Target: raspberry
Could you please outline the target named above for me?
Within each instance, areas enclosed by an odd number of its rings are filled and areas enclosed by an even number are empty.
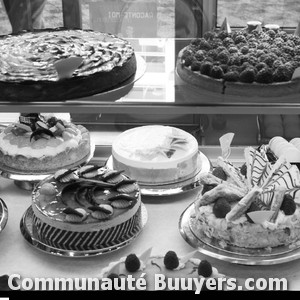
[[[202,260],[199,265],[198,268],[198,275],[205,277],[206,277],[206,278],[211,276],[212,274],[212,267],[209,261],[205,260]]]
[[[164,261],[165,267],[169,270],[171,270],[176,269],[179,265],[179,260],[176,253],[173,251],[169,251],[165,254]]]
[[[212,174],[217,177],[221,179],[222,180],[226,181],[227,180],[227,176],[223,169],[221,167],[217,167],[213,170]]]
[[[240,169],[240,173],[244,176],[247,177],[247,166],[245,162],[241,167]]]
[[[284,197],[282,204],[280,208],[285,214],[286,215],[293,215],[296,209],[296,204],[292,196],[288,194],[287,193]]]
[[[214,215],[218,218],[225,218],[225,217],[229,211],[230,213],[231,207],[228,201],[224,198],[218,198],[213,207],[213,211]]]
[[[138,257],[134,254],[131,254],[126,257],[125,264],[126,269],[130,272],[137,272],[140,267],[140,261]]]
[[[216,185],[212,184],[205,184],[203,187],[202,191],[202,195],[216,187]]]

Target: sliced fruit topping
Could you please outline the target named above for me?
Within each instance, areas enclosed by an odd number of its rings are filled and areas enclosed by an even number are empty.
[[[212,266],[210,262],[206,260],[201,260],[201,261],[198,266],[198,275],[201,276],[206,277],[206,278],[211,276],[213,272]]]
[[[83,211],[79,211],[76,209],[74,209],[70,207],[68,207],[62,211],[64,212],[64,213],[68,215],[69,214],[78,215],[76,216],[82,217],[85,215],[81,212]]]
[[[107,198],[108,201],[123,200],[125,200],[129,202],[132,201],[136,200],[136,198],[127,194],[121,193],[123,194],[119,194],[111,196]]]
[[[55,186],[51,183],[44,183],[40,188],[39,190],[40,194],[47,195],[55,195],[57,194],[57,190]]]
[[[256,224],[261,224],[265,222],[266,221],[270,221],[270,220],[274,213],[274,211],[255,211],[247,213],[248,217]]]
[[[141,263],[140,264],[140,259],[135,255],[137,254],[130,254],[126,257],[125,262],[125,267],[127,270],[127,271],[132,273],[138,271],[140,267]]]
[[[113,207],[109,205],[103,204],[102,204],[98,206],[92,206],[88,208],[88,209],[92,211],[92,217],[99,220],[105,220],[112,216],[113,212]]]
[[[283,201],[280,208],[284,213],[286,215],[293,215],[295,213],[296,209],[296,204],[292,196],[288,194],[286,194],[283,199]]]
[[[164,263],[165,267],[169,270],[173,270],[177,268],[179,265],[179,260],[177,254],[173,251],[169,251],[165,254],[164,259]]]
[[[227,198],[219,198],[215,203],[213,207],[213,211],[214,215],[218,218],[225,218],[228,212],[229,213],[231,210],[231,206],[227,200],[225,199]]]
[[[54,178],[58,181],[61,182],[69,182],[73,180],[78,179],[78,178],[77,174],[74,173],[74,169],[68,169],[70,170],[64,169],[58,171],[54,174]]]
[[[118,183],[122,181],[124,179],[122,175],[120,175],[124,172],[123,170],[119,171],[111,170],[109,170],[102,175],[103,180],[112,183]]]
[[[32,133],[30,137],[30,142],[32,139],[37,140],[41,138],[47,138],[47,136],[50,137],[54,137],[53,133],[48,129],[38,128],[40,129],[37,129]]]
[[[131,193],[137,190],[136,180],[125,179],[115,185],[116,190],[121,193]]]
[[[122,209],[129,208],[132,204],[132,202],[127,200],[113,200],[115,201],[111,201],[111,206],[118,209]]]

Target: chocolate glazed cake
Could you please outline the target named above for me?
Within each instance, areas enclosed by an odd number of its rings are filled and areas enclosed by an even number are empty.
[[[119,171],[111,170],[104,167],[87,165],[76,170],[60,170],[55,175],[40,183],[33,193],[33,200],[32,207],[34,214],[33,221],[34,233],[38,240],[52,247],[65,250],[80,251],[100,250],[109,248],[120,245],[134,237],[139,233],[142,227],[141,201],[139,188],[135,181],[130,179]]]
[[[129,42],[114,35],[86,30],[68,30],[59,28],[59,29],[49,29],[4,36],[0,37],[0,50],[3,54],[0,59],[0,87],[1,91],[0,100],[7,101],[59,101],[88,96],[110,90],[118,87],[132,78],[135,74],[137,66],[134,50]],[[60,79],[54,63],[71,57],[78,57],[83,58],[82,62],[69,78]]]

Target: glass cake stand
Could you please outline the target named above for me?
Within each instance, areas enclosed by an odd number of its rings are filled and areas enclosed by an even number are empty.
[[[212,165],[210,161],[203,153],[199,151],[198,160],[198,169],[197,174],[192,177],[186,180],[170,184],[166,184],[158,185],[160,184],[151,185],[147,185],[140,183],[139,184],[141,190],[141,194],[145,196],[170,196],[179,194],[190,191],[202,185],[199,180],[199,176],[204,173],[208,172],[212,169]],[[105,165],[113,170],[113,165],[112,156],[110,156]]]
[[[43,180],[60,169],[49,172],[46,172],[42,174],[40,173],[28,173],[24,172],[20,169],[21,170],[14,170],[2,165],[0,165],[0,176],[1,176],[8,179],[14,180],[14,182],[19,188],[31,191],[37,183]],[[93,158],[95,149],[95,144],[91,142],[91,147],[90,152],[86,157],[75,163],[71,165],[67,166],[63,168],[70,169],[76,167],[78,167],[86,164]]]
[[[84,102],[85,103],[97,101],[117,101],[128,94],[133,87],[134,83],[140,79],[145,74],[147,66],[146,61],[139,54],[135,54],[136,58],[137,66],[136,73],[131,77],[116,87],[110,90],[99,93],[91,96],[85,97],[79,98],[81,99],[67,100],[63,102],[65,103],[80,103]]]
[[[8,210],[6,205],[4,201],[0,198],[0,232],[4,229],[7,223],[8,217]]]
[[[136,239],[142,231],[147,222],[148,218],[148,214],[145,205],[141,203],[141,217],[142,225],[140,229],[136,234],[129,238],[127,237],[120,243],[110,247],[93,250],[80,251],[78,250],[69,250],[56,248],[48,245],[39,240],[39,238],[35,231],[33,224],[33,218],[34,214],[31,206],[27,209],[22,218],[20,222],[20,229],[23,236],[28,243],[34,248],[41,251],[52,255],[64,257],[79,258],[97,256],[113,252],[118,250],[128,245]]]
[[[194,203],[192,203],[182,214],[179,220],[179,230],[184,240],[193,247],[202,253],[208,256],[224,261],[236,264],[247,265],[273,265],[292,261],[300,258],[300,245],[296,245],[292,247],[286,246],[281,246],[269,249],[249,249],[231,246],[221,246],[215,239],[207,237],[196,224],[195,212],[194,207]]]

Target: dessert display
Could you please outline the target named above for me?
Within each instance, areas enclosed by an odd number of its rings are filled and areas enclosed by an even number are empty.
[[[146,275],[142,276],[146,281],[146,289],[150,291],[155,291],[155,275],[158,274],[162,275],[169,279],[182,278],[186,279],[191,278],[199,279],[218,278],[225,277],[225,275],[219,273],[217,269],[211,265],[211,263],[207,260],[196,258],[196,252],[180,257],[175,251],[171,250],[162,255],[151,255],[152,247],[139,256],[137,256],[134,252],[120,259],[119,261],[110,263],[109,266],[103,269],[100,275],[100,279],[111,279],[113,287],[116,289],[117,283],[115,286],[116,281],[126,277],[130,275],[136,279],[140,278],[142,273]],[[192,288],[197,288],[194,284]],[[202,287],[205,288],[205,283]]]
[[[223,249],[232,246],[249,249],[266,249],[270,251],[274,248],[280,246],[287,246],[290,250],[298,245],[300,238],[300,209],[298,205],[300,201],[300,176],[298,168],[288,162],[284,156],[280,156],[275,162],[270,162],[265,151],[247,147],[245,151],[245,164],[240,168],[234,167],[227,159],[219,158],[218,165],[212,173],[203,174],[200,179],[204,186],[195,203],[195,215],[191,220],[193,230],[215,242]]]
[[[32,209],[34,214],[32,222],[33,223],[35,239],[53,248],[76,251],[85,251],[105,249],[115,247],[136,236],[140,231],[142,227],[141,200],[138,183],[124,175],[122,171],[118,171],[95,165],[86,165],[75,169],[62,169],[38,184],[33,193]]]
[[[89,30],[80,30],[50,29],[4,36],[0,37],[0,50],[2,54],[0,61],[0,85],[1,91],[0,100],[9,101],[55,101],[64,100],[91,95],[110,90],[118,86],[133,76],[136,71],[136,59],[134,49],[128,41],[113,35]]]
[[[0,169],[18,174],[49,174],[59,169],[66,167],[72,167],[84,162],[91,155],[91,146],[90,135],[87,129],[80,125],[76,125],[71,122],[56,118],[55,116],[38,114],[30,114],[20,115],[19,120],[5,128],[0,134]]]
[[[193,39],[189,45],[180,51],[177,63],[177,70],[178,74],[183,81],[193,86],[222,95],[232,95],[252,97],[275,98],[281,96],[293,95],[300,92],[300,80],[298,75],[300,64],[300,38],[298,33],[289,34],[279,28],[267,26],[263,27],[259,24],[249,23],[247,27],[240,30],[232,31],[226,19],[221,29],[207,32],[200,38]]]
[[[169,184],[190,179],[201,169],[201,161],[198,160],[199,153],[197,140],[190,134],[180,129],[170,126],[152,125],[133,128],[122,133],[114,140],[112,147],[112,154],[113,166],[115,169],[124,170],[127,175],[138,180],[140,184],[150,185],[161,184]]]

